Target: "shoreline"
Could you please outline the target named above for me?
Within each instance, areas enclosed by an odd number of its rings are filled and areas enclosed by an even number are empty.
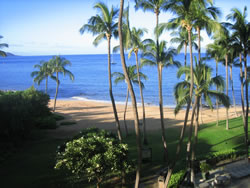
[[[94,127],[100,128],[112,131],[116,131],[116,129],[112,106],[111,103],[89,101],[75,100],[64,100],[58,99],[56,105],[56,112],[64,116],[66,118],[61,121],[73,121],[77,124],[70,126],[61,126],[57,129],[60,133],[54,136],[63,137],[72,136],[76,134],[83,129],[87,128]],[[145,106],[146,116],[146,129],[150,131],[161,130],[159,107],[157,106]],[[164,107],[164,118],[165,128],[175,127],[183,125],[185,113],[185,109],[180,110],[180,111],[175,117],[173,108]],[[217,111],[216,109],[212,111],[206,108],[202,108],[202,113],[201,117],[203,122],[204,123],[216,122],[216,117]],[[127,126],[130,132],[134,130],[133,116],[132,109],[131,105],[129,105],[127,111],[126,118]],[[126,105],[121,104],[117,104],[116,106],[122,132],[124,132],[124,106]],[[220,120],[226,119],[226,107],[219,109]],[[234,108],[229,108],[229,118],[235,118]],[[142,118],[142,107],[138,105],[138,110],[139,118]],[[236,109],[239,117],[241,113],[241,107],[238,106]],[[52,108],[55,101],[50,100],[49,107]],[[202,124],[201,119],[200,120],[200,124]],[[189,115],[189,121],[191,116]],[[190,114],[192,111],[190,109]]]

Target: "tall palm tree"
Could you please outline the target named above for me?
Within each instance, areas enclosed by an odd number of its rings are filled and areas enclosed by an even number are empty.
[[[193,14],[197,15],[196,16],[196,20],[194,26],[196,28],[198,37],[198,56],[199,64],[201,61],[201,37],[200,33],[202,29],[205,29],[209,36],[213,32],[214,32],[220,28],[220,24],[216,21],[220,13],[219,9],[213,6],[213,1],[196,1],[199,2],[192,5],[194,5],[193,8],[194,9]]]
[[[231,48],[232,48],[233,44],[233,40],[232,36],[231,36],[229,31],[224,23],[222,23],[220,30],[217,31],[213,37],[214,38],[216,43],[221,46],[221,54],[223,54],[225,63],[226,73],[226,95],[228,95],[228,60]],[[228,114],[228,108],[226,108],[226,127],[227,131],[229,129]]]
[[[173,38],[171,38],[170,42],[173,43],[177,43],[179,44],[177,48],[177,52],[180,53],[180,52],[183,48],[184,46],[184,66],[188,65],[187,64],[186,61],[187,63],[187,49],[189,40],[188,37],[188,33],[185,29],[181,28],[180,28],[178,32],[175,31],[171,33],[171,36],[176,36]],[[199,35],[195,34],[192,34],[192,43],[194,48],[195,46],[195,49],[198,49],[198,45],[193,41],[197,40],[197,36]]]
[[[46,82],[45,87],[45,92],[47,95],[48,85],[48,79],[49,77],[54,80],[56,80],[56,78],[53,74],[51,64],[49,62],[45,61],[40,61],[40,64],[33,65],[35,66],[33,67],[38,69],[38,71],[34,71],[31,73],[31,77],[35,77],[33,81],[39,85],[40,85],[40,84],[45,78]]]
[[[134,117],[134,122],[136,135],[136,139],[138,158],[138,163],[136,173],[135,188],[137,188],[139,187],[141,168],[142,156],[142,152],[141,139],[139,127],[139,120],[137,107],[136,98],[134,92],[133,87],[128,75],[127,68],[125,60],[123,39],[122,22],[123,12],[124,4],[124,0],[120,0],[120,8],[119,15],[118,28],[120,47],[120,54],[123,71],[125,78],[130,94],[131,98],[132,106]]]
[[[137,84],[137,85],[141,84],[140,88],[144,88],[144,86],[143,82],[139,82],[138,77],[141,79],[141,78],[146,80],[147,78],[148,77],[144,74],[140,72],[139,73],[139,77],[138,74],[138,73],[135,72],[137,68],[137,66],[135,65],[130,65],[132,66],[128,66],[127,69],[128,75],[130,79],[133,84]],[[116,77],[115,78],[114,82],[117,84],[118,83],[123,82],[125,81],[125,77],[123,73],[118,72],[114,72],[112,75],[112,77]],[[127,106],[129,95],[129,91],[127,87],[127,92],[125,105],[124,116],[124,122],[126,133],[126,138],[128,135],[128,131],[126,121],[126,116]]]
[[[118,15],[118,9],[114,9],[113,6],[110,11],[104,3],[100,2],[95,4],[94,8],[101,13],[99,15],[93,16],[89,19],[88,24],[83,25],[80,29],[80,33],[82,34],[86,31],[92,32],[93,35],[97,35],[93,43],[96,47],[103,39],[106,39],[108,43],[108,68],[109,88],[109,92],[112,104],[115,120],[116,122],[117,132],[119,140],[123,139],[122,138],[122,135],[120,129],[120,125],[116,107],[114,98],[112,90],[111,69],[111,63],[110,52],[111,40],[112,36],[117,37],[118,33],[117,34],[117,29],[118,23],[115,21]]]
[[[216,63],[216,76],[218,76],[218,64],[221,60],[223,58],[221,53],[222,49],[220,45],[218,45],[215,41],[214,43],[208,44],[207,47],[207,55],[209,56],[207,56],[210,60],[210,58],[214,58]],[[219,105],[217,97],[216,100],[217,119],[217,122],[216,124],[218,127],[219,123]],[[218,87],[216,85],[216,91],[218,91]]]
[[[197,62],[193,72],[194,74],[194,87],[193,92],[195,97],[192,112],[191,123],[190,127],[192,127],[194,118],[195,110],[197,110],[197,114],[199,114],[199,103],[200,99],[203,95],[206,102],[211,109],[213,109],[213,106],[211,97],[219,98],[218,99],[221,103],[227,107],[230,105],[229,101],[229,97],[222,92],[218,92],[217,90],[210,90],[214,85],[222,91],[223,91],[224,85],[224,81],[222,77],[218,76],[212,77],[212,68],[201,62],[199,67]],[[190,67],[181,67],[177,73],[177,77],[180,78],[183,74],[187,75],[186,80],[179,83],[175,86],[175,96],[177,103],[175,110],[175,114],[179,112],[180,108],[186,105],[187,99],[189,97],[190,79],[191,75],[190,74]],[[197,117],[196,119],[194,141],[192,146],[191,167],[192,171],[191,172],[191,182],[194,182],[194,166],[195,152],[195,148],[198,138],[198,131],[199,121]],[[189,143],[191,147],[191,137],[189,137]]]
[[[145,51],[143,52],[142,65],[146,65],[155,66],[157,67],[158,75],[158,80],[159,98],[160,120],[161,118],[162,139],[164,148],[164,158],[167,162],[168,160],[168,152],[166,138],[165,134],[164,115],[163,106],[162,85],[162,71],[164,67],[168,67],[173,66],[179,67],[180,63],[179,62],[174,60],[174,56],[178,53],[175,49],[171,48],[167,48],[166,43],[166,41],[161,41],[158,48],[158,45],[152,40],[150,39],[146,41],[147,43],[145,46]]]
[[[170,10],[172,13],[176,15],[177,16],[173,18],[168,22],[170,23],[164,23],[159,26],[158,31],[158,32],[162,32],[165,29],[175,29],[179,27],[185,28],[187,30],[188,34],[189,43],[190,61],[190,73],[191,77],[190,88],[189,97],[186,110],[183,128],[182,128],[178,145],[177,146],[176,156],[173,162],[170,166],[168,170],[168,173],[163,187],[167,187],[176,163],[177,162],[180,155],[181,148],[183,141],[186,127],[188,120],[189,112],[192,100],[193,88],[193,84],[194,80],[193,75],[193,62],[192,41],[192,30],[196,20],[195,14],[191,14],[194,12],[192,3],[197,3],[196,1],[188,0],[182,0],[176,1],[172,0],[169,4]]]
[[[132,29],[130,28],[129,15],[129,4],[128,6],[124,12],[124,16],[123,31],[124,48],[127,50],[129,50],[128,57],[129,59],[131,56],[133,52],[136,58],[136,66],[138,79],[140,92],[142,107],[142,113],[143,137],[143,142],[146,146],[148,143],[146,131],[146,123],[145,106],[144,101],[142,84],[140,84],[141,81],[139,76],[140,68],[140,63],[138,55],[139,51],[143,49],[143,42],[141,39],[147,30],[144,28],[140,29],[139,27],[138,29],[134,27]],[[115,52],[118,51],[118,47],[120,46],[116,46],[113,51]]]
[[[233,8],[227,18],[228,19],[234,22],[234,23],[231,28],[234,31],[233,36],[237,37],[239,41],[240,48],[242,49],[242,52],[240,55],[240,62],[241,60],[241,55],[243,53],[245,73],[244,77],[245,81],[245,92],[246,108],[244,116],[245,123],[244,124],[245,139],[246,151],[246,155],[248,155],[248,143],[249,145],[248,136],[248,116],[249,110],[248,91],[248,84],[247,79],[248,81],[247,66],[247,56],[249,52],[249,48],[250,44],[249,45],[250,31],[250,24],[247,20],[247,7],[244,7],[244,9],[242,13],[238,8]],[[241,71],[241,81],[243,78],[243,76]],[[244,110],[243,104],[245,103],[242,103],[242,107]]]
[[[68,75],[72,81],[74,80],[74,76],[70,71],[65,68],[67,66],[71,66],[71,62],[62,57],[58,56],[54,56],[50,61],[52,72],[56,74],[56,92],[54,100],[54,104],[53,111],[55,111],[56,105],[56,101],[58,93],[59,85],[60,84],[59,75],[60,73],[64,75]]]
[[[8,44],[4,43],[0,43],[0,49],[6,47],[8,47]],[[7,56],[6,52],[5,52],[1,50],[0,51],[0,56],[5,57]],[[0,39],[1,39],[4,37],[0,35]]]
[[[148,142],[146,134],[146,129],[145,108],[143,94],[143,88],[141,83],[140,74],[140,68],[141,66],[139,61],[139,57],[138,56],[139,50],[142,50],[144,46],[143,45],[143,41],[142,43],[141,38],[146,30],[144,29],[137,29],[134,27],[133,27],[130,33],[130,41],[131,45],[130,50],[128,56],[130,57],[132,53],[134,53],[136,60],[136,64],[137,74],[139,85],[141,99],[143,115],[143,122],[142,120],[143,128],[143,142],[144,144],[148,144]]]

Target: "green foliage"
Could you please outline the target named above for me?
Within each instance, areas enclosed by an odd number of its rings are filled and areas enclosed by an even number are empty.
[[[104,130],[94,129],[88,129],[83,131],[74,139],[59,147],[57,154],[57,161],[54,169],[66,169],[70,171],[75,177],[80,179],[84,177],[87,177],[89,181],[95,180],[98,184],[102,182],[109,174],[114,173],[117,175],[121,176],[122,173],[128,173],[131,168],[128,158],[128,145],[120,143],[118,139],[112,134]]]
[[[209,172],[207,171],[211,170],[211,166],[207,163],[206,162],[202,162],[200,165],[201,172]]]
[[[237,151],[233,149],[226,149],[228,150],[219,151],[215,152],[200,156],[198,156],[198,160],[206,159],[207,163],[213,166],[214,166],[219,162],[224,160],[228,160],[229,159],[234,160],[241,155],[242,155],[245,153],[241,151]]]
[[[53,116],[56,121],[64,120],[66,118],[64,116],[54,113],[53,112]]]
[[[170,180],[169,183],[168,187],[171,188],[177,188],[180,183],[181,180],[185,174],[185,170],[180,170],[180,171],[176,173],[172,173],[174,174],[172,175]]]
[[[36,126],[41,129],[55,129],[57,128],[56,123],[56,118],[55,120],[54,116],[50,115],[50,116],[39,118],[36,120]]]
[[[61,122],[60,125],[64,126],[67,125],[73,125],[77,123],[74,121],[63,121],[65,122]]]
[[[12,92],[14,91],[2,92],[0,94],[0,110],[1,118],[0,135],[2,139],[13,139],[13,137],[17,137],[22,138],[27,136],[32,128],[36,125],[37,119],[49,116],[51,114],[49,108],[48,109],[49,96],[41,92],[37,91],[32,87],[24,91],[20,91]]]

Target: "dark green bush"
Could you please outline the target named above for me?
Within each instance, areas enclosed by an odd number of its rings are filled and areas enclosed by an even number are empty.
[[[0,133],[0,139],[11,139],[15,138],[15,139],[19,138],[23,139],[28,135],[33,128],[37,126],[37,119],[45,118],[51,115],[50,109],[48,108],[49,96],[39,91],[36,91],[34,87],[32,87],[24,91],[19,91],[13,92],[15,91],[1,92],[0,95],[0,112],[1,116]]]
[[[38,118],[36,122],[36,126],[41,129],[56,129],[57,127],[55,118],[51,115],[46,117],[40,118]]]

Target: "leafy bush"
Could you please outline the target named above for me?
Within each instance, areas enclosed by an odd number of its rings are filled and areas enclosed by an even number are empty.
[[[175,173],[173,173],[169,182],[169,183],[168,187],[171,188],[177,188],[179,184],[180,184],[182,179],[183,179],[183,177],[185,174],[185,170],[180,170],[179,172]]]
[[[61,122],[60,125],[63,126],[73,125],[77,123],[74,121],[63,121],[65,122]]]
[[[46,117],[51,115],[50,109],[48,107],[49,97],[48,95],[38,91],[36,91],[34,87],[32,87],[24,91],[19,91],[13,92],[15,91],[1,92],[0,95],[0,112],[1,116],[0,135],[1,139],[23,138],[26,137],[29,133],[31,129],[35,127],[37,122],[37,119]]]
[[[207,163],[213,166],[214,166],[219,162],[225,160],[230,159],[234,160],[241,155],[245,153],[244,152],[233,150],[235,149],[231,149],[229,150],[225,150],[212,153],[210,153],[206,155],[199,156],[197,159],[200,160],[206,160]]]
[[[59,169],[64,168],[68,170],[77,178],[82,178],[87,177],[89,181],[95,180],[97,182],[97,186],[109,175],[113,173],[120,176],[124,173],[126,174],[130,171],[131,167],[130,163],[128,159],[128,145],[120,143],[118,139],[112,134],[104,130],[94,129],[88,129],[83,131],[72,140],[63,145],[58,148],[57,157],[57,161],[54,169]]]
[[[55,118],[51,115],[46,117],[40,118],[38,118],[36,122],[36,126],[40,128],[41,129],[56,129],[56,127],[57,127]]]
[[[200,165],[201,172],[209,172],[207,171],[211,170],[211,166],[205,162],[202,162]]]
[[[64,120],[65,119],[64,116],[58,115],[60,114],[53,113],[54,119],[57,121]]]

